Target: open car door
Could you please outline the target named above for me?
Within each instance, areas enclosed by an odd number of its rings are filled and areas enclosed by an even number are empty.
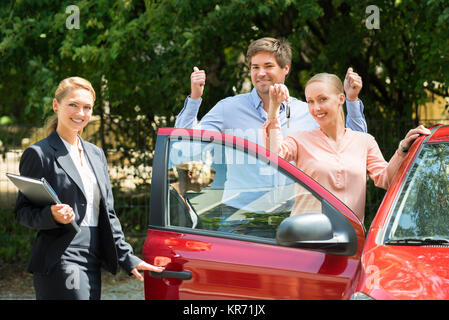
[[[144,246],[143,257],[148,263],[165,266],[167,270],[159,274],[145,271],[145,299],[348,299],[355,288],[360,269],[360,256],[364,242],[364,227],[351,210],[319,184],[293,165],[262,147],[241,138],[215,132],[187,129],[159,128],[153,165],[148,233]]]

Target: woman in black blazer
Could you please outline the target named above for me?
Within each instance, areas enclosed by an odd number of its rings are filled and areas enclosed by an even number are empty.
[[[102,149],[82,139],[79,135],[90,119],[95,98],[95,91],[87,80],[77,77],[62,80],[56,91],[52,106],[56,116],[49,127],[51,132],[48,137],[27,148],[21,157],[19,169],[21,175],[37,178],[45,177],[58,195],[63,204],[40,207],[32,204],[20,191],[15,208],[15,217],[22,224],[38,231],[27,270],[33,274],[34,285],[37,299],[100,299],[101,289],[101,266],[115,275],[119,265],[127,272],[143,280],[138,270],[161,272],[163,268],[146,263],[134,255],[131,246],[125,241],[121,226],[113,207],[113,196],[109,179],[106,159]],[[73,221],[80,226],[81,232],[77,233],[70,224]]]

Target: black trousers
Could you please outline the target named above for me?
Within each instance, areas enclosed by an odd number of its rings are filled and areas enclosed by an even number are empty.
[[[99,300],[101,297],[101,262],[99,258],[99,246],[98,227],[81,227],[81,232],[78,233],[64,253],[59,263],[47,274],[33,273],[34,286],[37,300]]]

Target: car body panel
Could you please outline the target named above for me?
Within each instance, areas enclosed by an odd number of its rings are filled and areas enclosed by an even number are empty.
[[[153,168],[150,223],[143,251],[144,260],[148,263],[165,266],[166,270],[191,272],[192,277],[188,280],[165,277],[161,279],[145,271],[145,299],[347,299],[354,292],[360,272],[360,258],[365,238],[364,227],[355,214],[322,186],[291,164],[262,147],[243,139],[221,133],[187,129],[159,128]],[[185,229],[165,225],[163,217],[166,213],[166,183],[159,173],[167,170],[166,164],[167,160],[169,139],[187,139],[215,142],[228,145],[266,158],[277,168],[287,173],[294,179],[300,181],[328,203],[347,219],[355,231],[357,242],[356,253],[352,256],[339,256],[318,251],[278,246],[274,240],[263,240],[246,236],[224,235]]]
[[[192,279],[187,281],[170,278],[158,279],[145,274],[145,299],[218,299],[340,299],[349,297],[353,289],[353,279],[357,278],[359,270],[358,256],[349,257],[324,254],[319,252],[259,243],[211,237],[149,229],[147,239],[144,260],[153,263],[161,259],[170,258],[166,269],[175,270],[187,270],[193,273]]]
[[[270,161],[296,179],[301,181],[345,216],[355,230],[358,244],[356,254],[350,257],[328,254],[318,251],[279,246],[273,241],[262,241],[246,237],[213,235],[190,230],[186,231],[164,225],[161,217],[164,213],[152,214],[143,253],[146,262],[167,266],[166,270],[191,272],[192,276],[187,280],[165,277],[160,279],[145,271],[145,299],[348,299],[356,292],[375,299],[449,299],[449,245],[395,245],[383,243],[390,216],[413,166],[424,145],[449,142],[449,126],[436,125],[429,136],[420,136],[411,147],[385,195],[364,242],[364,229],[357,217],[342,203],[315,181],[294,166],[254,143],[235,137],[213,132],[185,129],[159,129],[158,143],[167,145],[167,139],[178,136],[209,140],[221,141],[255,154],[262,154]],[[159,189],[154,195],[160,205],[165,196]],[[165,153],[157,154],[159,162],[164,161]],[[159,211],[158,207],[153,206],[151,211]]]
[[[421,299],[426,300],[449,299],[449,247],[411,246],[378,245],[369,250],[365,250],[362,259],[362,264],[364,271],[363,275],[360,280],[361,286],[357,289],[376,299],[395,299],[416,300]]]
[[[398,245],[384,244],[384,240],[388,222],[411,167],[424,144],[445,143],[449,142],[449,126],[438,125],[432,128],[432,136],[420,136],[415,142],[410,149],[386,194],[380,206],[368,232],[362,256],[362,272],[356,291],[363,293],[374,299],[427,299],[431,300],[438,299],[449,299],[449,246],[445,245],[424,246],[408,245]]]

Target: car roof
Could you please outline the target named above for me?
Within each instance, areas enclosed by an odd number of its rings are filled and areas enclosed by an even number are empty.
[[[440,125],[432,135],[427,142],[429,143],[444,142],[449,142],[449,125]]]

